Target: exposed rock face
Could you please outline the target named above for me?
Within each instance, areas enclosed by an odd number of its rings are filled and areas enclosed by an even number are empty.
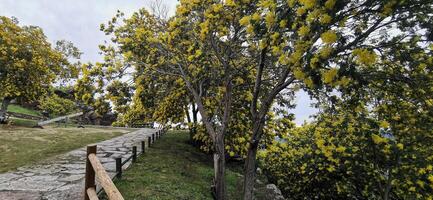
[[[270,184],[266,185],[267,196],[266,197],[267,200],[285,200],[285,199],[281,192],[277,187],[275,184]]]

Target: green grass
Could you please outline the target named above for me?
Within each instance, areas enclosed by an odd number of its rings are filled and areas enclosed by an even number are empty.
[[[41,116],[41,113],[35,110],[30,109],[26,108],[23,107],[15,104],[11,104],[9,105],[7,110],[11,112],[21,113],[24,114],[36,116]]]
[[[138,158],[137,162],[132,165],[123,175],[122,179],[114,181],[125,199],[136,200],[160,200],[183,199],[187,200],[200,199],[213,199],[211,193],[210,187],[213,177],[213,165],[211,156],[201,152],[187,143],[189,135],[184,131],[171,131],[159,140],[143,155]],[[230,163],[227,168],[226,173],[227,188],[229,199],[241,199],[242,183],[242,176],[239,172],[240,164]]]
[[[37,121],[35,120],[26,119],[18,118],[11,118],[13,117],[9,118],[9,122],[10,120],[13,126],[26,127],[30,128],[36,125],[37,125]]]
[[[68,152],[75,149],[85,146],[89,144],[105,140],[127,133],[132,130],[118,129],[109,129],[87,128],[83,129],[75,128],[57,128],[54,126],[48,126],[43,129],[12,126],[6,125],[0,125],[0,173],[16,169],[18,167],[33,164],[41,160],[49,158],[53,156]],[[29,123],[28,120],[16,119],[15,122],[24,123]]]

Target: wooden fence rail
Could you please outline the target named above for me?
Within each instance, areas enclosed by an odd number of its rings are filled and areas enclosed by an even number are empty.
[[[97,148],[96,144],[91,146],[87,146],[86,167],[85,177],[85,181],[84,200],[99,200],[98,196],[99,192],[96,192],[96,187],[95,178],[97,179],[102,187],[103,191],[107,194],[109,200],[125,200],[115,185],[96,155]],[[138,153],[137,152],[137,147],[133,145],[132,150],[132,155],[124,161],[120,158],[115,158],[116,166],[116,173],[114,177],[121,179],[122,174],[122,166],[132,159],[132,163],[136,161]],[[148,143],[148,147],[155,142],[155,139],[159,139],[167,130],[163,128],[156,130],[158,131],[147,138]],[[141,154],[145,153],[145,141],[141,141]]]

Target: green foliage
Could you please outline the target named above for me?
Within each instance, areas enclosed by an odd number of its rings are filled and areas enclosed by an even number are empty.
[[[114,80],[111,84],[107,86],[106,90],[108,93],[108,97],[107,97],[115,106],[115,110],[119,113],[125,113],[128,107],[128,104],[131,100],[132,92],[132,88],[127,84],[118,80]]]
[[[288,198],[303,199],[310,196],[315,196],[321,199],[332,199],[336,198],[353,199],[382,199],[386,197],[393,199],[430,199],[433,194],[433,183],[430,179],[433,173],[432,165],[433,157],[431,143],[433,138],[426,136],[432,134],[431,130],[427,130],[423,137],[414,130],[400,135],[398,130],[391,128],[387,122],[376,120],[363,114],[364,112],[360,110],[354,115],[343,110],[339,110],[337,114],[324,114],[314,123],[290,130],[282,137],[282,141],[275,141],[264,150],[259,152],[260,164],[272,180],[278,184]],[[422,140],[414,139],[414,136],[423,138]]]
[[[319,118],[317,126],[324,130],[312,135],[317,148],[310,156],[322,165],[311,174],[326,172],[323,177],[305,179],[305,184],[320,182],[309,189],[323,198],[331,198],[331,193],[339,197],[374,198],[417,198],[428,193],[404,186],[389,187],[393,182],[383,175],[390,166],[395,167],[396,159],[394,150],[403,150],[420,140],[429,142],[432,124],[432,36],[432,0],[396,1],[303,0],[189,1],[180,2],[174,17],[165,22],[142,8],[126,20],[121,13],[101,29],[108,35],[112,36],[113,46],[100,46],[105,55],[105,63],[94,67],[99,73],[108,71],[108,80],[126,71],[125,67],[134,66],[134,77],[135,91],[130,108],[122,117],[126,121],[155,119],[164,122],[180,120],[189,106],[196,105],[202,117],[202,127],[188,123],[198,130],[194,138],[200,141],[203,150],[216,152],[221,155],[227,151],[230,156],[249,154],[246,176],[254,177],[255,151],[258,146],[272,143],[274,136],[285,135],[293,125],[286,109],[293,107],[292,100],[300,87],[319,100],[318,106],[325,110]],[[351,160],[352,157],[341,159],[338,154],[343,154],[352,144],[360,145],[354,149],[364,151],[381,158],[386,164],[377,164],[379,171],[361,167],[357,176],[362,176],[366,173],[376,173],[368,177],[377,182],[364,182],[346,189],[351,180],[343,187],[340,177],[330,180],[339,168],[342,160]],[[385,125],[396,139],[394,143],[382,138],[378,124]],[[308,162],[294,157],[290,161],[275,164],[278,168]],[[360,157],[363,162],[376,163],[376,157]],[[375,155],[372,147],[388,148],[389,152],[378,151]],[[244,192],[252,193],[253,177]],[[297,197],[298,187],[285,191]],[[402,180],[398,173],[390,170],[390,174]],[[343,122],[342,127],[332,124],[336,121]],[[271,171],[281,178],[279,169]],[[421,158],[430,158],[426,153]],[[289,171],[295,177],[297,173]]]
[[[8,111],[13,112],[20,113],[24,114],[37,116],[41,116],[41,113],[39,111],[30,109],[28,108],[23,107],[19,105],[14,104],[10,104],[7,109]]]
[[[70,43],[64,42],[59,42],[57,48],[53,48],[48,41],[41,28],[34,26],[19,26],[18,21],[14,18],[11,19],[0,15],[0,86],[0,97],[12,99],[18,97],[29,100],[35,100],[44,94],[47,90],[47,86],[54,82],[63,78],[68,78],[76,76],[76,66],[68,61],[68,57],[72,56],[78,59],[80,52]]]
[[[46,111],[51,115],[58,116],[69,114],[74,111],[78,109],[74,101],[68,99],[62,98],[55,94],[52,94],[48,96],[39,100],[39,109]]]

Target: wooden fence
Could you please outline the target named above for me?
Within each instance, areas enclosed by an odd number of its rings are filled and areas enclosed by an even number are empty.
[[[77,117],[83,115],[83,112],[78,112],[80,113],[76,113],[68,115],[55,118],[44,121],[38,122],[37,126],[41,126],[55,122],[63,120],[68,120],[70,118]]]
[[[91,146],[87,146],[87,155],[86,164],[85,179],[84,200],[99,200],[98,196],[103,190],[107,195],[109,200],[125,200],[121,194],[104,168],[99,160],[96,155],[97,148],[96,144]],[[132,146],[132,155],[126,159],[122,163],[122,158],[115,158],[116,162],[116,175],[112,178],[121,178],[122,174],[122,168],[126,163],[132,159],[132,162],[135,162],[138,154],[136,146]],[[166,129],[163,128],[158,130],[158,131],[147,138],[148,147],[155,142],[155,140],[159,138],[166,133]],[[141,141],[141,154],[145,153],[146,149],[145,145],[146,141]],[[96,190],[96,184],[95,180],[98,180],[102,188],[98,193]]]
[[[20,118],[24,119],[35,120],[42,120],[46,119],[44,117],[31,115],[20,113],[12,112],[8,111],[7,114],[7,116],[12,117]]]

